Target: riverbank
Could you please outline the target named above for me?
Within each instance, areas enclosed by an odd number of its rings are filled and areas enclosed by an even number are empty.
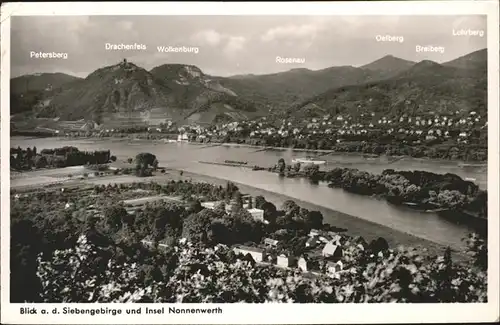
[[[401,245],[418,248],[421,251],[425,251],[430,255],[442,255],[446,247],[437,243],[411,235],[395,229],[375,223],[322,206],[314,204],[284,195],[264,190],[236,182],[232,182],[238,186],[241,192],[254,196],[261,195],[268,201],[279,207],[287,200],[293,200],[300,206],[310,210],[320,211],[324,217],[324,222],[333,226],[347,229],[346,233],[352,236],[362,236],[368,241],[382,237],[386,239],[390,247],[396,247]],[[186,179],[190,179],[195,182],[201,181],[224,186],[227,182],[226,180],[204,175],[188,172],[183,172],[182,178]],[[454,257],[460,260],[465,260],[469,257],[460,252],[454,252]]]
[[[479,160],[443,159],[439,158],[418,157],[414,157],[407,155],[391,155],[356,152],[354,151],[343,151],[320,149],[313,149],[297,148],[270,146],[265,146],[240,143],[212,142],[208,143],[196,142],[187,142],[191,145],[211,147],[220,146],[232,148],[243,148],[256,149],[256,152],[261,151],[289,151],[303,153],[307,153],[322,156],[335,156],[339,155],[343,156],[362,157],[369,159],[383,158],[388,160],[388,164],[400,160],[407,160],[425,162],[455,164],[462,165],[464,169],[469,165],[474,165],[474,167],[487,167],[487,162]],[[163,143],[168,138],[153,138],[147,139],[146,137],[138,136],[143,134],[125,134],[122,136],[118,135],[102,137],[97,136],[81,137],[51,136],[51,138],[66,140],[89,140],[128,141],[130,140],[158,142]],[[35,138],[37,136],[29,136]]]
[[[285,195],[261,189],[241,183],[233,182],[239,187],[241,192],[254,196],[261,195],[278,207],[288,200],[293,200],[299,205],[309,210],[316,210],[321,212],[324,217],[324,222],[338,228],[342,228],[347,229],[346,233],[352,236],[362,236],[368,241],[381,237],[385,238],[391,247],[396,247],[400,245],[414,247],[420,251],[432,255],[439,255],[443,253],[446,248],[445,246],[392,228],[369,221],[322,206],[314,204]],[[131,175],[113,175],[101,177],[89,178],[84,180],[68,179],[59,183],[68,186],[76,186],[85,184],[92,185],[104,185],[117,183],[150,182],[164,183],[174,180],[189,180],[195,182],[204,182],[222,186],[226,186],[227,180],[191,172],[183,171],[182,176],[179,169],[168,168],[166,174],[162,174],[149,177],[141,178]],[[34,188],[50,184],[43,182],[39,184],[34,183],[17,186],[15,180],[11,187],[20,189],[29,187]],[[466,260],[467,256],[460,252],[454,252],[454,257],[458,260]],[[26,179],[28,172],[22,178]],[[29,178],[34,180],[35,177]]]

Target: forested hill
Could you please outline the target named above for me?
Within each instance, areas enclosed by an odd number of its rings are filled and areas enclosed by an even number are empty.
[[[449,63],[441,64],[428,60],[422,61],[393,77],[385,80],[366,83],[362,85],[356,85],[334,88],[292,107],[288,112],[289,116],[294,116],[298,118],[320,116],[327,114],[335,114],[348,113],[353,115],[374,112],[389,116],[400,116],[404,113],[411,115],[418,114],[445,114],[458,111],[467,114],[473,110],[485,115],[487,111],[487,76],[484,64],[480,64],[485,57],[485,49]],[[462,62],[474,62],[474,64],[466,64],[467,68],[455,67],[465,64]]]

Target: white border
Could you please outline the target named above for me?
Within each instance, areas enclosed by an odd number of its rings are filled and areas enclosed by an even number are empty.
[[[499,114],[499,8],[497,0],[484,1],[346,2],[258,3],[224,3],[220,2],[204,3],[181,3],[177,2],[149,3],[7,3],[2,6],[1,29],[1,170],[1,284],[1,323],[41,324],[82,324],[131,323],[163,324],[167,323],[188,324],[215,324],[219,323],[246,324],[313,324],[344,323],[459,322],[488,322],[498,320],[499,292],[499,219],[499,185],[499,132],[498,128]],[[488,14],[488,95],[489,153],[488,157],[489,227],[489,264],[488,291],[489,303],[485,304],[287,304],[244,305],[236,304],[201,305],[202,308],[221,307],[225,312],[221,315],[178,315],[168,314],[156,316],[130,315],[97,317],[68,315],[19,315],[19,305],[9,303],[10,196],[9,157],[10,144],[9,105],[10,51],[10,17],[36,15],[468,15]],[[106,306],[123,309],[126,305],[110,305],[98,304],[94,306]],[[52,310],[53,303],[40,306]],[[71,306],[90,307],[86,304],[74,304]],[[196,303],[182,307],[197,307]],[[129,307],[139,307],[130,303]],[[149,307],[164,306],[157,304]]]

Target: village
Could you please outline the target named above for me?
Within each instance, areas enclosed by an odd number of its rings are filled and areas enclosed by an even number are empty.
[[[309,233],[304,249],[305,253],[300,256],[294,256],[289,251],[281,246],[279,240],[266,237],[259,243],[251,243],[251,245],[234,245],[233,250],[236,255],[243,256],[245,259],[262,266],[270,265],[282,268],[292,269],[296,268],[307,274],[315,276],[325,274],[331,277],[336,277],[344,272],[343,251],[342,245],[346,242],[338,233],[331,231],[312,229]],[[182,204],[184,202],[178,198],[166,197],[145,197],[123,201],[128,213],[133,214],[139,209],[143,208],[147,203],[152,203],[160,200],[175,201]],[[243,208],[252,216],[254,221],[269,224],[269,223],[264,217],[264,210],[253,207],[256,199],[248,195],[242,195],[243,202]],[[231,213],[233,205],[237,203],[233,200],[227,205],[223,201],[201,202],[203,208],[212,210],[223,206],[227,214]],[[148,246],[153,246],[156,244],[151,240],[143,238],[142,243]],[[159,241],[157,244],[159,248],[167,248],[169,245]],[[358,242],[358,249],[364,249],[363,244]],[[185,242],[185,238],[179,241]]]
[[[330,277],[337,277],[344,272],[349,265],[349,261],[344,260],[344,254],[346,239],[338,233],[326,230],[312,229],[309,233],[303,249],[304,253],[299,256],[294,256],[280,240],[264,237],[260,243],[248,243],[244,245],[233,245],[232,249],[236,255],[243,259],[262,266],[273,266],[288,269],[297,269],[310,276],[326,275]],[[152,193],[147,190],[136,189],[131,191],[122,191],[121,197],[126,199],[120,200],[128,214],[132,215],[149,205],[160,202],[172,202],[187,207],[188,203],[180,197],[160,195],[152,196],[143,196]],[[41,192],[37,189],[21,190],[13,196],[14,200],[27,200],[38,193],[60,191],[71,197],[80,197],[95,198],[99,197],[94,186],[82,187],[54,184]],[[64,210],[73,211],[74,216],[83,209],[85,213],[78,213],[79,216],[86,215],[83,219],[96,218],[103,220],[104,216],[101,206],[98,202],[82,207],[77,203],[77,199],[69,199],[62,202]],[[269,221],[264,218],[264,210],[255,207],[255,198],[248,195],[242,194],[243,207],[252,217],[254,221],[268,225]],[[211,201],[201,202],[202,208],[213,210],[223,207],[227,216],[231,213],[233,205],[238,203],[233,199],[227,204],[222,201]],[[140,241],[146,246],[152,247],[167,248],[171,246],[162,241],[155,242],[151,238],[147,237]],[[363,243],[359,241],[356,248],[364,250]],[[122,188],[130,188],[134,185],[126,185],[122,184]],[[186,242],[185,237],[178,242]]]
[[[152,124],[139,117],[122,117],[116,127],[107,127],[86,121],[60,121],[57,133],[68,135],[74,132],[89,132],[104,136],[109,136],[115,133],[122,133],[127,128],[137,129],[153,134],[177,134],[170,140],[202,142],[210,138],[231,136],[252,139],[261,139],[262,137],[275,136],[283,138],[294,137],[298,139],[323,135],[336,136],[335,142],[347,141],[351,138],[368,137],[372,134],[382,134],[412,137],[415,144],[425,141],[453,139],[457,142],[466,144],[478,137],[478,132],[487,127],[487,119],[474,111],[465,116],[458,111],[451,114],[443,115],[436,114],[417,116],[411,116],[405,113],[399,117],[376,116],[374,112],[355,116],[350,114],[326,115],[319,117],[295,121],[284,119],[279,126],[264,117],[255,120],[230,122],[211,125],[196,125],[192,124],[180,125],[170,120],[155,118]]]

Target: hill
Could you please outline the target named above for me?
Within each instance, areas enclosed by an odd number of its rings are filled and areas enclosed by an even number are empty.
[[[404,113],[411,114],[427,114],[433,112],[437,114],[444,114],[454,111],[464,112],[477,111],[485,114],[487,110],[487,83],[485,71],[479,68],[462,69],[426,60],[416,64],[409,69],[389,79],[357,85],[335,88],[311,98],[288,110],[287,115],[300,119],[307,117],[314,117],[326,114],[339,114],[348,113],[352,115],[375,112],[379,115],[390,116],[399,116]]]
[[[62,86],[81,79],[81,78],[62,73],[36,73],[38,74],[25,75],[11,79],[10,84],[11,89],[11,93],[17,94],[35,91],[47,91],[50,89],[56,89]]]
[[[482,49],[463,56],[451,61],[447,62],[442,65],[456,68],[469,69],[482,69],[487,70],[487,49]]]
[[[229,114],[233,119],[247,118],[246,112],[250,115],[256,110],[249,104],[241,101],[230,91],[225,89],[205,76],[198,67],[186,65],[164,65],[148,71],[132,63],[124,61],[118,64],[98,69],[76,84],[50,96],[45,97],[34,110],[38,117],[58,117],[62,120],[68,120],[91,119],[99,123],[111,124],[136,123],[147,123],[153,120],[163,120],[167,119],[182,120],[190,118],[200,122],[210,122],[220,114],[224,115]],[[216,105],[218,114],[202,114]]]
[[[24,112],[31,111],[34,105],[44,98],[50,96],[82,79],[81,78],[61,73],[36,73],[38,74],[26,75],[10,79],[10,90],[11,114],[16,114]]]
[[[285,72],[263,75],[251,75],[237,76],[226,78],[218,77],[216,79],[221,85],[234,91],[241,97],[249,100],[251,99],[260,110],[265,111],[272,109],[278,111],[289,108],[292,105],[297,104],[308,98],[322,93],[332,88],[365,83],[371,81],[384,79],[387,74],[385,71],[373,71],[366,69],[349,66],[341,66],[339,67],[332,67],[315,71],[307,69],[293,69]]]
[[[16,85],[14,92],[13,114],[34,108],[34,113],[40,117],[58,117],[62,120],[92,119],[100,122],[119,123],[153,123],[167,119],[184,122],[211,123],[218,121],[242,120],[259,116],[281,117],[291,115],[301,118],[306,116],[349,111],[353,113],[373,110],[393,115],[403,110],[417,112],[478,109],[486,110],[486,48],[442,64],[426,60],[416,63],[389,55],[360,67],[342,66],[316,70],[301,68],[278,73],[259,75],[250,74],[227,77],[209,76],[194,65],[167,64],[156,67],[148,71],[131,63],[124,62],[97,70],[84,79],[58,74],[52,77],[62,81],[51,83],[61,87],[51,91],[40,90],[47,82],[30,83],[36,92],[22,93],[26,86],[24,79],[12,80]]]
[[[395,57],[391,55],[387,55],[382,58],[361,67],[363,69],[373,71],[377,71],[383,74],[388,77],[390,76],[394,76],[412,67],[415,63],[415,62],[402,59]]]

